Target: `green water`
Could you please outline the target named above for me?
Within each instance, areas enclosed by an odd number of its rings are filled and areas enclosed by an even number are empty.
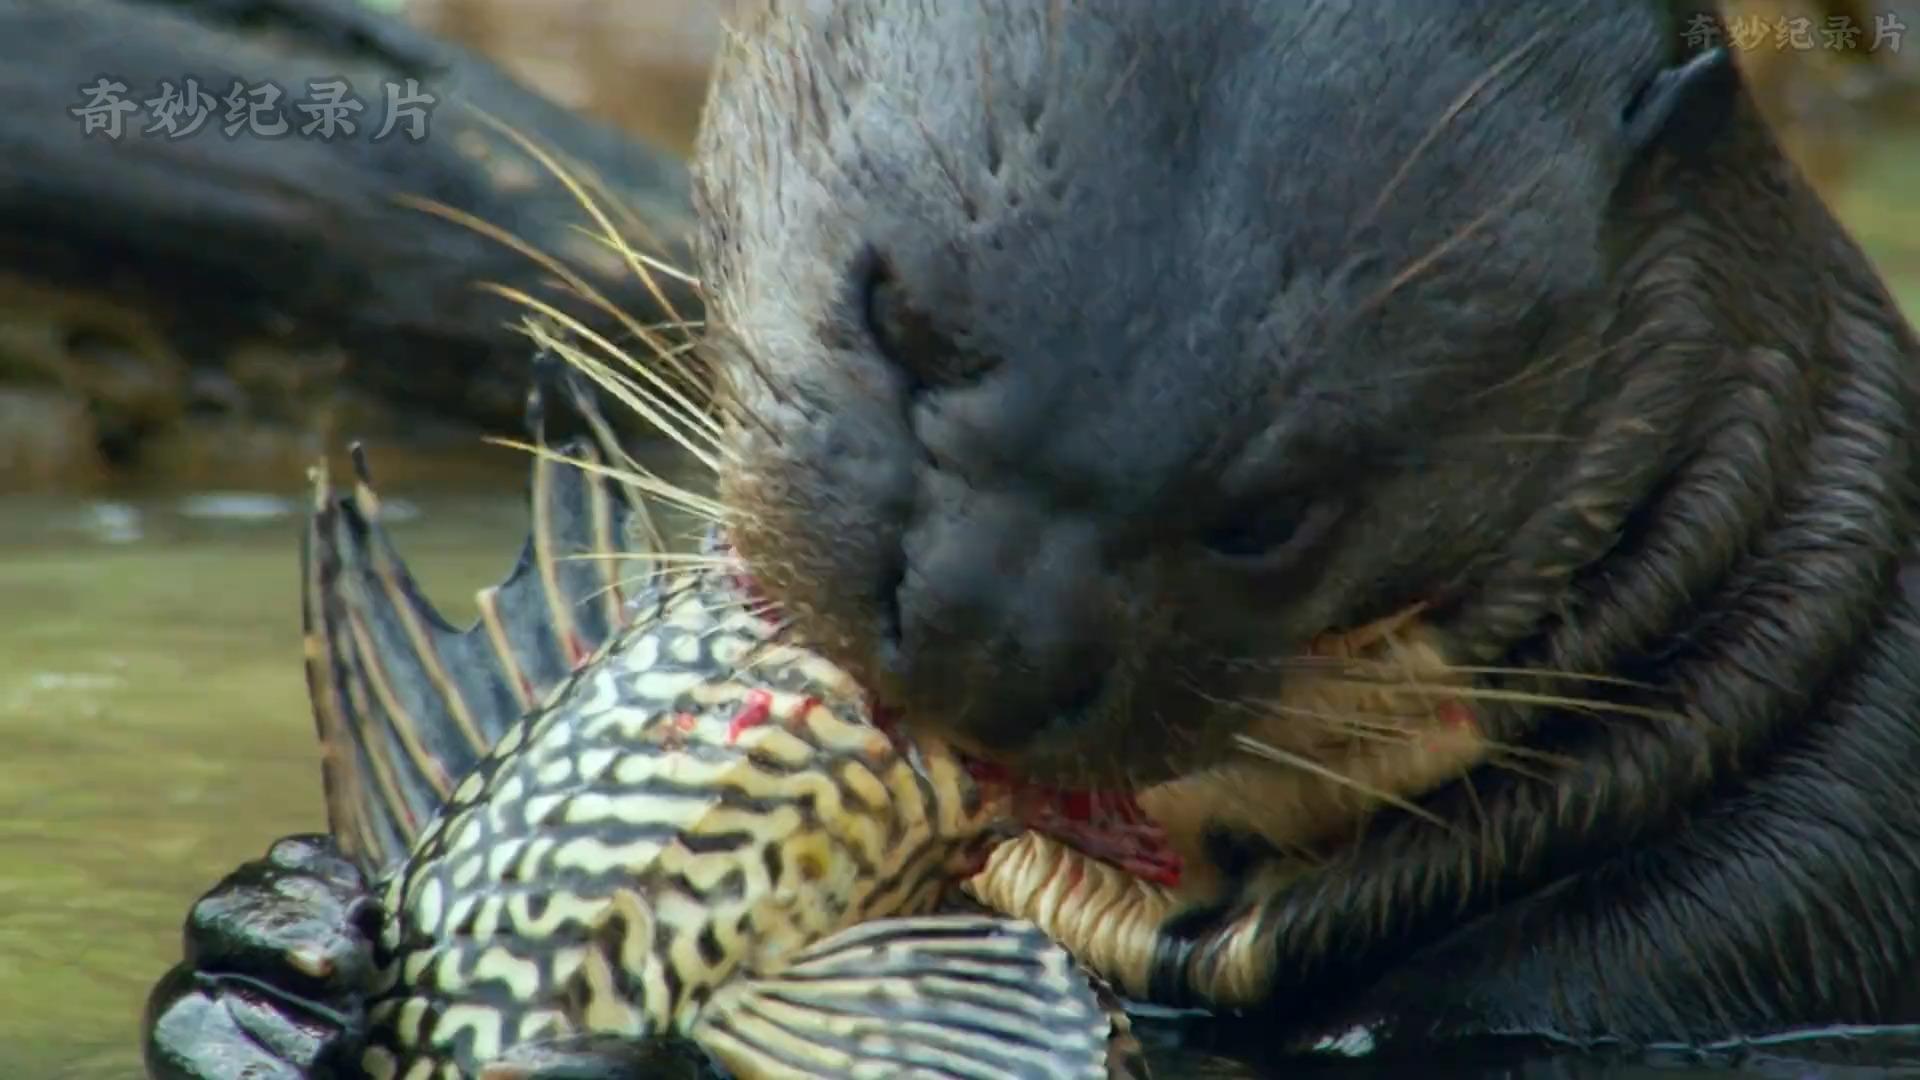
[[[298,502],[271,519],[204,518],[177,499],[106,503],[21,499],[0,501],[0,808],[0,1061],[0,1077],[139,1077],[136,1025],[147,986],[179,955],[179,926],[192,899],[279,834],[323,828],[316,754],[301,662],[298,580]],[[470,617],[466,596],[510,567],[525,525],[516,492],[420,502],[418,517],[394,528],[428,587],[450,613]]]
[[[111,503],[76,499],[0,499],[0,898],[0,1078],[138,1077],[137,1024],[147,988],[179,954],[179,925],[191,901],[239,862],[255,857],[278,835],[322,828],[319,779],[301,661],[297,583],[298,478],[288,478],[287,505],[195,502],[153,497]],[[386,492],[416,502],[418,515],[395,526],[396,536],[433,597],[459,622],[471,617],[470,591],[497,578],[512,562],[525,528],[518,490],[507,483],[498,492],[435,498],[413,489]],[[1920,309],[1920,207],[1909,194],[1920,179],[1920,154],[1889,152],[1869,164],[1839,208],[1884,267],[1909,310]]]

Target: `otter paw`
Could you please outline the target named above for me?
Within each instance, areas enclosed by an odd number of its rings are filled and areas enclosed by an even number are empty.
[[[361,873],[325,836],[299,835],[278,840],[262,858],[241,865],[193,904],[184,929],[184,960],[159,981],[149,998],[145,1019],[145,1052],[149,1074],[162,1080],[210,1080],[217,1077],[306,1078],[348,1075],[365,1035],[365,1002],[375,975],[374,946],[381,922],[379,905]]]
[[[144,1058],[148,1074],[154,1080],[227,1080],[238,1076],[256,1080],[336,1080],[359,1075],[354,1071],[364,1043],[364,1024],[331,1016],[307,1003],[288,998],[243,976],[208,975],[181,963],[160,980],[149,998],[145,1018]]]

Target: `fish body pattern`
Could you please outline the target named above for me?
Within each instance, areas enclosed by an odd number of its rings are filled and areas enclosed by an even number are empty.
[[[710,1016],[707,1008],[731,978],[777,971],[799,948],[871,919],[934,913],[953,886],[977,868],[1006,818],[975,786],[956,757],[917,745],[909,752],[864,718],[858,689],[814,655],[770,642],[772,629],[710,572],[652,602],[614,647],[563,684],[545,708],[513,727],[460,785],[386,889],[385,988],[369,1012],[377,1043],[368,1061],[376,1076],[441,1075],[443,1064],[471,1070],[515,1043],[542,1042],[580,1029],[643,1038],[663,1034],[742,1037],[737,1018]]]
[[[323,747],[331,831],[383,900],[362,1067],[377,1080],[648,1076],[662,1046],[683,1045],[734,1077],[1105,1077],[1144,1070],[1128,1046],[1125,1017],[1071,957],[1030,923],[948,909],[957,888],[1017,826],[1004,795],[975,780],[958,754],[931,740],[902,741],[873,722],[860,687],[817,655],[789,644],[724,565],[667,573],[630,544],[635,505],[595,471],[543,457],[534,464],[532,536],[512,577],[480,595],[480,623],[458,631],[431,609],[383,530],[370,480],[336,500],[320,481],[307,547],[308,672]],[[641,577],[623,576],[622,558],[645,564]],[[590,445],[570,452],[597,465]]]

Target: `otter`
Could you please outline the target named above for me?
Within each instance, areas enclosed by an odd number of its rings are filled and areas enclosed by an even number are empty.
[[[770,0],[739,27],[719,60],[694,161],[700,269],[729,435],[720,487],[733,543],[802,637],[865,680],[904,720],[1048,783],[1182,789],[1184,854],[1211,872],[1166,920],[1147,996],[1254,1012],[1265,1040],[1299,1046],[1362,1024],[1380,1048],[1501,1034],[1694,1043],[1816,1025],[1913,1019],[1920,973],[1920,585],[1914,550],[1917,341],[1866,258],[1778,148],[1728,53],[1695,33],[1712,8],[1688,3],[1269,0]],[[1310,788],[1348,781],[1324,712],[1277,715],[1262,704],[1335,684],[1311,643],[1383,624],[1451,678],[1478,748],[1406,774],[1371,804],[1315,822]],[[1417,758],[1419,727],[1401,724],[1386,741]]]

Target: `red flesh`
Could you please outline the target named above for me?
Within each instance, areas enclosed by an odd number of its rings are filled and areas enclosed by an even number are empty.
[[[1169,847],[1164,830],[1150,819],[1130,792],[1059,789],[1023,781],[1005,766],[960,755],[969,774],[981,785],[1010,791],[1019,823],[1143,880],[1171,887],[1179,885],[1183,865],[1181,857]],[[879,728],[898,738],[894,715],[876,704],[872,710]]]
[[[1020,823],[1141,879],[1171,887],[1180,882],[1183,860],[1169,847],[1164,831],[1142,811],[1132,793],[1058,789],[1025,782],[1004,766],[962,756],[962,761],[978,784],[1010,790]],[[763,691],[752,691],[745,706],[729,725],[730,742],[746,729],[766,722],[771,713],[771,697]],[[769,612],[774,605],[748,574],[733,573],[733,584],[751,601],[756,612]],[[893,713],[873,701],[871,711],[877,726],[891,737],[900,738]],[[722,543],[718,550],[732,555],[732,546]],[[810,700],[800,709],[800,716],[815,702]]]
[[[805,696],[787,718],[790,726],[797,725],[815,708],[822,704],[819,698],[812,696]]]
[[[770,692],[762,689],[753,689],[746,694],[746,703],[730,721],[726,736],[729,744],[737,742],[742,733],[751,728],[759,726],[767,722],[772,715],[772,697]]]

